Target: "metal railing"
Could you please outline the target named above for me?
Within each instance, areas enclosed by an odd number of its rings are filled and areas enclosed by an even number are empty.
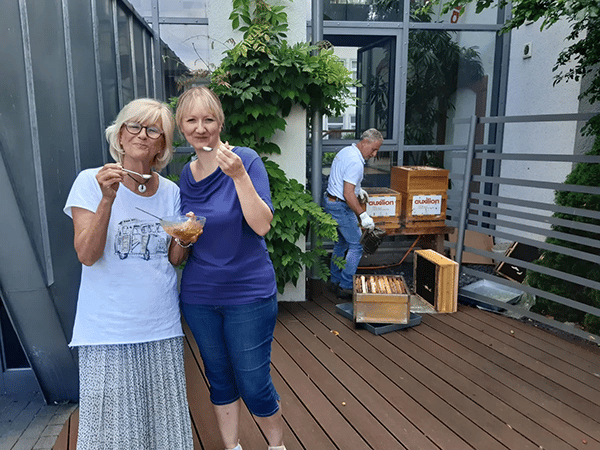
[[[600,308],[536,288],[504,276],[496,270],[492,273],[468,267],[461,262],[465,252],[493,259],[497,264],[496,269],[503,263],[512,267],[536,272],[570,282],[582,288],[600,290],[600,283],[568,272],[534,264],[530,259],[508,253],[502,254],[465,245],[465,232],[469,230],[491,236],[495,239],[509,243],[517,243],[539,249],[540,254],[549,251],[576,258],[580,261],[594,265],[600,263],[600,240],[555,230],[556,226],[594,233],[600,236],[600,226],[557,217],[555,213],[600,220],[600,211],[558,205],[551,201],[540,201],[533,192],[555,192],[564,191],[600,196],[600,186],[573,185],[542,179],[520,178],[518,172],[502,170],[502,164],[508,164],[512,161],[528,161],[534,164],[565,163],[570,164],[585,163],[600,164],[600,156],[579,155],[573,154],[495,153],[493,145],[475,145],[475,130],[478,124],[500,124],[513,123],[586,121],[596,114],[559,114],[553,115],[491,117],[470,117],[470,131],[466,152],[451,152],[453,158],[464,158],[464,173],[449,173],[453,187],[448,194],[448,215],[447,224],[457,228],[457,243],[446,242],[446,246],[454,249],[463,274],[490,281],[533,297],[541,297],[600,318]],[[592,341],[600,342],[600,337],[584,331],[579,328],[530,311],[522,302],[511,304],[460,288],[459,295],[477,304],[485,304],[504,310],[517,317],[525,317]],[[575,244],[584,250],[567,247],[548,242],[548,237]],[[528,188],[528,194],[520,196],[510,195],[516,193],[515,188]],[[475,162],[483,174],[472,174]]]

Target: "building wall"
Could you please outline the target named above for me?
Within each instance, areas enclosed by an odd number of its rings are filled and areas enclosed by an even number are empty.
[[[562,21],[541,32],[539,23],[527,24],[512,32],[511,42],[506,110],[506,116],[576,113],[579,111],[579,103],[580,83],[572,81],[559,83],[553,86],[555,72],[552,71],[559,53],[566,45],[564,39],[569,31],[568,22]],[[548,122],[509,124],[505,126],[503,153],[566,154],[573,154],[577,137],[577,122]],[[571,170],[571,163],[541,163],[537,161],[504,161],[501,170],[501,177],[562,183]],[[553,203],[554,190],[502,185],[501,196]],[[524,49],[528,45],[530,49],[529,57],[524,57]],[[543,240],[542,236],[530,234],[526,237]]]

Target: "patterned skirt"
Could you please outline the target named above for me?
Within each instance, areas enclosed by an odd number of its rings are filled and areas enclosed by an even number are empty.
[[[187,399],[183,354],[183,337],[135,344],[79,346],[80,398],[80,414],[77,450],[193,450],[192,431]]]

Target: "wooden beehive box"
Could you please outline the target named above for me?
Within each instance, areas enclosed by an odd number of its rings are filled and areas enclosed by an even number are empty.
[[[527,262],[531,262],[539,258],[540,253],[539,248],[529,245],[517,242],[515,242],[505,251],[505,256],[520,260]],[[522,283],[525,279],[526,275],[526,269],[514,264],[506,263],[502,261],[495,267],[495,271],[508,279],[509,279],[518,283]]]
[[[410,313],[409,290],[404,280],[401,276],[393,275],[354,275],[353,303],[353,317],[355,323],[385,323],[408,324],[410,317]]]
[[[403,193],[423,194],[432,193],[446,192],[448,187],[448,178],[449,172],[448,170],[426,166],[394,166],[391,168],[390,181],[390,188],[396,191]]]
[[[401,193],[400,223],[407,228],[433,228],[445,226],[447,200],[448,170],[424,166],[392,166],[390,184],[391,188]]]
[[[400,223],[407,228],[420,228],[445,227],[447,199],[447,194],[445,193],[423,194],[403,194],[400,216]]]
[[[400,193],[387,187],[368,187],[364,189],[370,197],[366,208],[367,214],[372,217],[377,226],[384,229],[395,229],[400,227],[400,212],[402,197]]]
[[[459,267],[458,263],[432,250],[416,250],[414,254],[414,263],[413,268],[414,272],[415,294],[424,300],[433,305],[436,311],[446,313],[451,313],[457,310]]]

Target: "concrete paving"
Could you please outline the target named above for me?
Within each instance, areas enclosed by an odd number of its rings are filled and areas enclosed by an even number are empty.
[[[0,450],[51,450],[64,424],[78,404],[69,403],[54,405],[47,405],[39,392],[17,397],[11,396],[0,396]]]

